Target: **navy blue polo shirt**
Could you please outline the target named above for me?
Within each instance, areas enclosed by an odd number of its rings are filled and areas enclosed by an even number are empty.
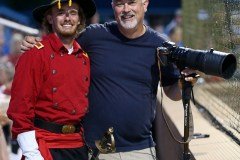
[[[166,40],[159,34],[148,27],[145,34],[135,39],[129,39],[123,36],[118,30],[116,22],[110,22],[110,23],[90,25],[81,35],[78,40],[81,46],[89,55],[91,63],[91,80],[89,96],[89,111],[85,118],[84,123],[85,137],[88,145],[94,148],[95,144],[94,141],[100,139],[109,127],[113,127],[116,143],[117,151],[128,151],[142,149],[154,146],[151,133],[152,123],[154,119],[156,110],[156,97],[159,79],[159,70],[157,65],[156,52],[156,48],[162,45],[162,42]],[[173,84],[177,81],[178,74],[171,65],[163,68],[162,75],[163,82],[162,83],[164,86]]]

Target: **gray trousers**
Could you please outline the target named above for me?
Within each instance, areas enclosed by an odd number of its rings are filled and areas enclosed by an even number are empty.
[[[106,154],[100,154],[99,156],[99,160],[158,160],[156,159],[156,155],[155,148],[153,147],[151,148],[149,148],[141,150],[136,150],[128,152],[122,152]]]

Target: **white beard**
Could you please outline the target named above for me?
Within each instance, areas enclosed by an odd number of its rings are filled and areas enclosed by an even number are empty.
[[[121,26],[126,29],[132,29],[136,27],[138,22],[137,23],[137,19],[132,20],[134,21],[120,21]]]

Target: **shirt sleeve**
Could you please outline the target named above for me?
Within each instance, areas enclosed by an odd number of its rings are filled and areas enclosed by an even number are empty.
[[[89,38],[88,33],[88,29],[87,28],[83,30],[79,36],[77,40],[77,41],[80,45],[83,50],[86,51],[87,45],[89,40],[88,36]]]
[[[77,41],[80,45],[82,49],[86,52],[88,52],[91,48],[93,44],[94,39],[98,38],[98,37],[103,35],[101,34],[100,36],[99,32],[101,31],[100,28],[99,24],[91,24],[82,31],[77,40]]]
[[[161,79],[160,77],[161,86],[163,86],[163,87],[172,85],[178,81],[180,76],[180,74],[179,70],[175,64],[173,63],[168,62],[167,56],[165,56],[161,55],[160,58],[161,64],[160,62],[161,66],[161,71],[160,75]],[[162,40],[161,44],[166,41],[169,41],[169,38],[165,35],[161,35]]]
[[[165,66],[162,66],[161,69],[161,80],[160,78],[161,84],[163,87],[166,86],[172,85],[177,82],[180,76],[180,73],[177,67],[173,64],[169,64]]]
[[[11,94],[11,98],[9,106],[7,113],[8,117],[13,121],[12,130],[13,139],[14,138],[16,138],[18,134],[24,132],[28,131],[33,130],[33,119],[35,115],[34,114],[34,107],[41,83],[41,61],[39,53],[34,53],[37,51],[33,49],[29,51],[22,54],[17,64],[15,69],[15,73],[12,86]]]

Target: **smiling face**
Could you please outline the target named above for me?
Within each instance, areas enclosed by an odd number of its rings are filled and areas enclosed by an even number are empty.
[[[112,7],[114,11],[116,21],[117,21],[121,28],[126,30],[131,29],[138,28],[138,27],[143,25],[144,15],[147,10],[148,2],[148,0],[113,0],[112,5]]]
[[[78,26],[80,23],[80,17],[78,13],[79,7],[76,3],[74,3],[70,6],[68,6],[68,3],[64,3],[61,8],[62,9],[58,9],[58,8],[56,5],[52,8],[47,16],[48,23],[52,25],[52,30],[58,35],[62,37],[71,37],[76,35]]]

